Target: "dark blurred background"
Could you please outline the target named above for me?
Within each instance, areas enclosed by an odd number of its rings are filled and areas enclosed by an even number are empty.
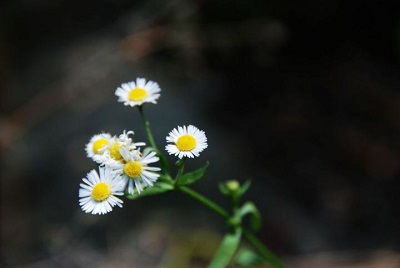
[[[399,214],[400,132],[400,1],[277,1],[183,1],[138,1],[14,0],[0,3],[0,55],[1,243],[1,267],[204,267],[225,230],[222,219],[178,192],[126,202],[124,207],[102,217],[83,214],[78,205],[78,189],[81,178],[96,165],[85,156],[84,146],[92,135],[106,130],[114,134],[133,128],[139,141],[145,139],[136,110],[117,103],[114,91],[122,83],[141,77],[157,81],[163,90],[158,104],[145,106],[159,144],[163,148],[166,135],[174,126],[191,123],[206,131],[210,147],[189,164],[193,169],[211,160],[208,175],[194,187],[225,205],[228,201],[218,195],[217,183],[226,179],[252,180],[253,185],[246,197],[258,204],[265,222],[258,236],[291,267],[400,267],[400,218]]]

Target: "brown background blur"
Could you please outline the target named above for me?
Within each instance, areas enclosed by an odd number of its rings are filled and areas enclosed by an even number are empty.
[[[194,187],[226,205],[226,200],[218,195],[217,182],[228,179],[252,179],[253,183],[248,195],[261,209],[265,223],[258,236],[291,267],[399,267],[400,229],[399,205],[400,143],[400,1],[277,1],[155,1],[88,1],[44,0],[30,1],[15,0],[0,3],[0,47],[1,253],[1,267],[204,267],[225,230],[219,217],[178,192],[127,202],[124,207],[102,217],[86,215],[79,208],[77,194],[80,180],[95,164],[85,157],[84,146],[92,135],[105,130],[115,134],[133,128],[139,141],[145,138],[136,110],[117,103],[114,91],[121,83],[142,77],[157,81],[163,90],[158,104],[145,106],[159,145],[163,147],[166,134],[177,125],[193,124],[206,131],[210,147],[197,159],[189,162],[193,169],[209,159],[211,163],[208,175]]]

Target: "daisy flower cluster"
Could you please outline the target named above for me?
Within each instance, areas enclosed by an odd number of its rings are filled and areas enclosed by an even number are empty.
[[[99,173],[95,170],[90,171],[83,180],[79,194],[81,207],[85,212],[95,214],[104,214],[112,210],[115,205],[122,206],[123,201],[115,196],[117,195],[124,195],[125,190],[131,194],[136,190],[139,194],[144,188],[152,186],[159,176],[158,172],[161,168],[148,166],[149,164],[156,163],[159,159],[154,152],[149,151],[142,153],[139,146],[145,146],[145,142],[133,142],[133,131],[124,132],[118,136],[112,136],[108,133],[102,133],[94,135],[86,146],[86,152],[88,157],[99,164]]]
[[[89,172],[80,185],[79,196],[79,204],[84,212],[94,214],[105,214],[111,211],[114,206],[122,207],[123,202],[118,196],[139,194],[147,188],[154,186],[160,176],[161,168],[153,165],[157,163],[162,155],[155,144],[151,144],[150,149],[140,149],[147,145],[143,142],[133,142],[134,131],[123,131],[123,133],[117,136],[106,133],[100,133],[93,136],[85,146],[86,155],[99,165],[98,172],[94,169]],[[179,126],[171,131],[166,138],[167,144],[165,149],[169,154],[174,155],[181,159],[197,157],[207,146],[207,139],[205,133],[194,126]],[[116,89],[115,94],[124,105],[141,107],[144,103],[157,103],[161,89],[156,82],[146,80],[138,77],[134,82],[124,83]]]

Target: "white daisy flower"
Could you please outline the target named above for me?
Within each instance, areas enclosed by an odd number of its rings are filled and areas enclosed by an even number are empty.
[[[107,151],[108,147],[112,140],[112,136],[110,134],[106,133],[102,133],[100,134],[94,135],[87,144],[85,148],[88,157],[93,159],[95,162],[100,163],[104,160],[104,156],[106,151]]]
[[[105,152],[105,156],[104,156],[102,164],[107,165],[113,165],[124,162],[124,160],[120,152],[121,148],[126,148],[127,150],[132,151],[136,149],[137,147],[147,145],[143,142],[138,142],[134,143],[129,135],[133,135],[134,133],[133,131],[129,131],[127,132],[124,130],[122,134],[117,138],[118,137],[113,137],[110,142]]]
[[[165,149],[169,154],[177,156],[181,159],[185,157],[191,158],[198,157],[200,152],[201,152],[208,147],[207,143],[207,139],[205,133],[192,125],[188,125],[190,126],[185,126],[176,128],[172,130],[166,138],[167,142],[173,143],[166,145]]]
[[[82,179],[84,183],[80,183],[79,196],[79,204],[84,212],[94,214],[105,214],[111,211],[115,205],[122,207],[123,201],[115,196],[120,196],[124,194],[123,192],[125,184],[124,180],[112,170],[107,168],[99,167],[99,174],[94,170],[90,171],[87,175],[87,177]]]
[[[158,83],[149,80],[146,83],[146,79],[142,78],[137,78],[135,83],[135,81],[124,83],[115,91],[115,95],[119,97],[117,101],[125,103],[123,105],[128,105],[132,107],[141,105],[147,102],[157,104],[157,100],[160,96],[159,92],[161,91],[160,87],[159,87]]]
[[[156,172],[162,170],[158,167],[151,167],[147,165],[159,161],[159,158],[157,157],[155,152],[148,152],[142,155],[138,150],[131,151],[124,147],[120,151],[122,156],[124,160],[124,163],[120,163],[117,165],[112,166],[121,176],[127,184],[129,194],[134,193],[134,186],[139,194],[144,188],[148,187],[153,186],[153,183],[157,181],[160,175]]]

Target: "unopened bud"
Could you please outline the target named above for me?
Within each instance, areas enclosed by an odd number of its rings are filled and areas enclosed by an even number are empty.
[[[227,190],[234,191],[235,191],[239,189],[240,185],[238,181],[234,180],[231,180],[226,182],[226,187],[229,189]]]

